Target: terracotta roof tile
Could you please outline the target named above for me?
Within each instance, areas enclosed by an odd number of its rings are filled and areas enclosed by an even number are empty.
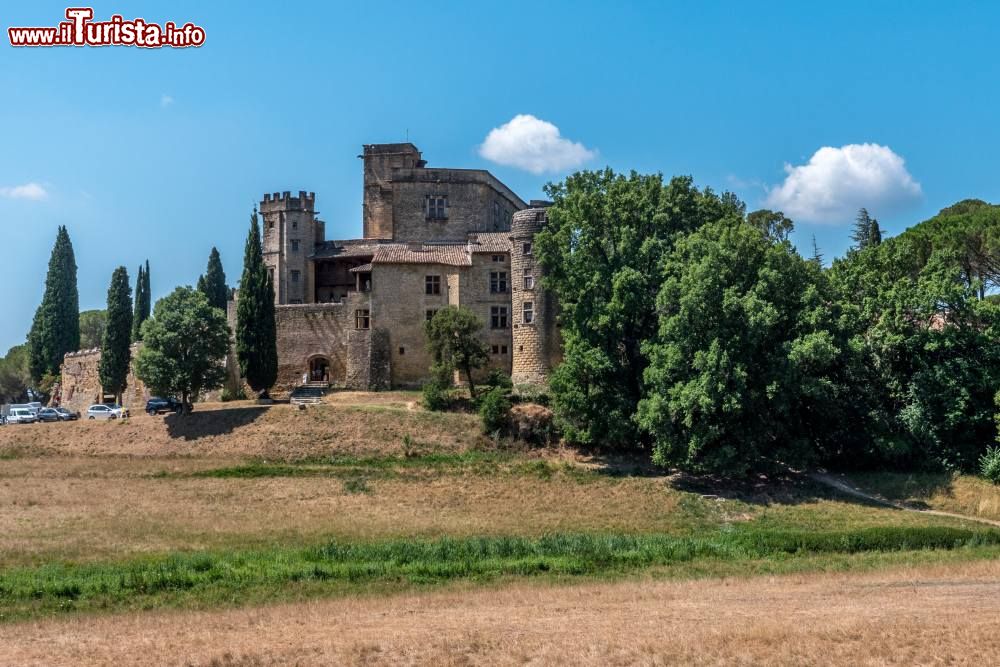
[[[469,245],[471,252],[478,253],[509,253],[511,249],[510,232],[481,232],[469,235]]]
[[[471,259],[465,244],[459,245],[423,245],[418,248],[408,244],[387,244],[377,247],[371,264],[439,264],[455,266],[471,266]]]

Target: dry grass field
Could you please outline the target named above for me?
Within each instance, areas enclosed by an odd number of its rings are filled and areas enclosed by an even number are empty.
[[[997,621],[1000,616],[1000,561],[961,564],[909,567],[864,574],[803,574],[769,577],[682,581],[642,580],[577,586],[520,585],[484,590],[455,589],[416,595],[322,601],[221,611],[165,612],[38,621],[6,627],[0,646],[0,665],[197,665],[201,666],[328,665],[666,665],[670,664],[807,665],[995,665],[1000,649]]]
[[[185,418],[136,416],[124,423],[87,422],[0,427],[0,664],[122,664],[264,665],[269,664],[486,664],[853,663],[976,663],[1000,647],[984,628],[997,617],[998,561],[1000,537],[964,535],[954,549],[923,529],[990,530],[967,522],[866,504],[794,475],[727,486],[665,474],[634,460],[607,460],[563,448],[534,449],[492,443],[481,434],[475,415],[425,413],[412,392],[342,393],[303,411],[288,405],[207,404]],[[996,518],[996,490],[966,478],[858,476],[852,482],[894,500]],[[572,551],[578,535],[603,540],[649,535],[648,544],[586,555]],[[496,556],[506,538],[546,539],[565,539],[566,547],[520,546],[528,554]],[[468,540],[494,538],[466,572],[447,557],[447,549],[477,549]],[[420,552],[380,570],[378,550],[395,539],[404,552],[421,540]],[[319,557],[313,550],[332,544],[359,547],[356,560]],[[781,546],[788,534],[828,536],[816,549]]]

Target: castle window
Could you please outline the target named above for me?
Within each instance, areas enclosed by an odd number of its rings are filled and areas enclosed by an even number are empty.
[[[524,302],[523,307],[522,316],[522,320],[524,324],[529,324],[533,323],[534,310],[533,307],[533,302]]]
[[[292,270],[290,273],[292,283],[298,283],[300,278],[300,271],[296,270]]]
[[[428,322],[432,320],[434,316],[437,311],[434,309],[428,309],[425,314],[426,320]]]
[[[425,276],[425,293],[428,295],[437,295],[441,293],[441,283],[440,276],[437,275]]]
[[[400,355],[404,355],[405,353],[405,347],[400,346],[398,349],[399,356]]]
[[[273,228],[274,224],[274,220],[273,217],[269,219],[267,219],[267,228],[269,229]]]
[[[426,207],[426,218],[430,220],[443,220],[447,219],[447,195],[428,195],[426,198],[425,209]]]
[[[508,329],[508,308],[505,306],[491,306],[491,329]]]
[[[291,240],[291,251],[297,253],[299,250],[299,240]]]
[[[268,271],[268,277],[273,286],[274,283],[274,268],[269,266]]]
[[[370,309],[359,309],[355,311],[356,325],[356,329],[370,329]]]
[[[490,293],[507,293],[507,272],[490,272]]]
[[[297,229],[298,225],[298,220],[296,219],[294,220],[292,220],[292,229]]]
[[[492,261],[495,262],[503,262],[504,260],[504,256],[502,255],[492,255]]]
[[[507,210],[498,202],[494,200],[493,205],[493,231],[501,231],[508,227],[507,222],[510,216]]]
[[[522,246],[522,253],[525,255],[532,255],[532,242],[524,242]]]
[[[534,281],[533,276],[527,268],[524,273],[523,279],[524,289],[527,290],[532,290],[534,287]]]
[[[508,353],[508,349],[507,345],[491,345],[491,353],[495,355],[505,355]]]

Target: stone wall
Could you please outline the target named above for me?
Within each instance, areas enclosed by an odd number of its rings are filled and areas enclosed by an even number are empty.
[[[424,326],[428,310],[437,310],[450,305],[458,305],[460,298],[460,267],[436,264],[379,264],[374,267],[372,278],[372,326],[385,332],[385,343],[389,357],[391,386],[417,386],[426,379],[432,360],[426,349]],[[425,280],[428,275],[441,276],[441,292],[436,295],[426,295]]]
[[[517,384],[542,384],[547,382],[551,370],[561,361],[561,341],[557,326],[558,308],[555,298],[541,287],[542,273],[534,254],[534,235],[545,225],[546,215],[544,208],[533,208],[515,213],[511,235],[512,241],[511,270],[514,277],[512,297],[513,321],[513,347],[512,380]],[[524,310],[527,303],[532,304],[533,320],[530,324],[524,321]],[[532,286],[526,288],[524,276],[531,276]]]
[[[510,255],[506,253],[473,253],[472,258],[472,266],[464,270],[461,276],[460,304],[474,312],[483,323],[482,338],[488,349],[488,362],[483,374],[495,368],[510,375],[513,355],[512,326],[513,322],[513,311],[511,301],[511,272]],[[507,311],[507,327],[496,329],[492,328],[492,307],[505,307]],[[491,292],[491,273],[506,274],[507,289],[501,292]]]
[[[97,348],[66,354],[61,369],[61,377],[59,393],[59,403],[68,409],[85,413],[89,406],[104,402],[103,391],[98,378],[98,364],[101,357],[101,350]],[[134,414],[142,411],[150,395],[146,387],[135,375],[130,365],[130,371],[127,377],[127,386],[122,398],[122,404]],[[133,361],[142,344],[133,344],[131,350]]]
[[[393,238],[397,241],[414,241],[448,239],[464,239],[469,232],[509,231],[510,216],[525,204],[486,171],[445,169],[394,170],[392,185]],[[427,220],[426,215],[425,200],[428,195],[447,196],[447,217],[443,220]],[[499,205],[501,214],[498,221],[494,216],[494,202]]]

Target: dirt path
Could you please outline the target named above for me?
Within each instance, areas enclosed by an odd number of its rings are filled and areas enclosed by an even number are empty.
[[[869,494],[829,474],[816,472],[809,474],[810,479],[828,486],[848,495],[889,507],[905,511],[916,512],[929,515],[953,518],[976,522],[1000,527],[1000,521],[979,517],[931,509],[916,508],[902,503],[894,502],[879,496]]]
[[[868,574],[821,574],[679,582],[648,581],[570,586],[520,584],[499,590],[454,591],[380,598],[348,599],[207,612],[164,612],[55,620],[0,626],[0,664],[7,665],[341,665],[476,665],[480,664],[531,665],[793,664],[797,665],[990,664],[1000,653],[1000,635],[995,631],[1000,612],[1000,561],[899,569]]]

